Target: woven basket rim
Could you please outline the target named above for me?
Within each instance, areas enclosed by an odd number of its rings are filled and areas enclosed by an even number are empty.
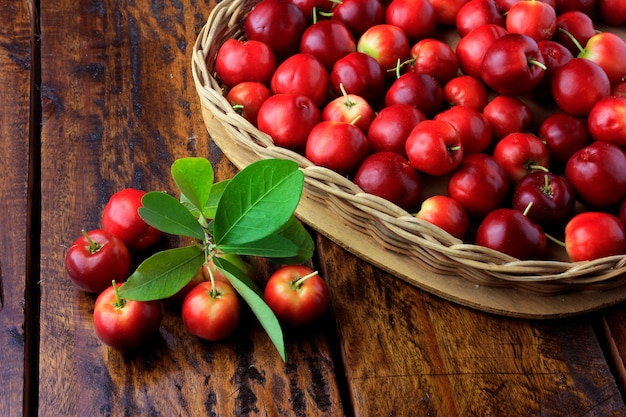
[[[261,132],[233,110],[225,97],[222,87],[214,75],[213,63],[218,49],[225,40],[231,38],[243,38],[242,25],[244,18],[259,0],[223,0],[215,6],[195,42],[192,57],[192,73],[201,105],[215,117],[238,144],[252,151],[261,159],[276,158],[287,159],[297,162],[305,175],[305,192],[324,204],[331,204],[334,212],[357,228],[365,228],[370,236],[386,249],[414,257],[416,265],[432,269],[439,273],[459,275],[479,285],[516,288],[542,295],[551,295],[574,291],[603,291],[622,286],[626,278],[626,254],[607,257],[591,261],[575,262],[552,260],[519,260],[497,251],[470,243],[465,243],[430,223],[419,219],[387,200],[364,192],[350,180],[331,170],[314,164],[301,155],[287,149],[274,146],[271,137]]]

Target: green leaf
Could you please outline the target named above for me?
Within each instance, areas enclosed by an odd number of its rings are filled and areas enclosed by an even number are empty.
[[[216,183],[213,186],[207,203],[203,209],[203,213],[206,218],[211,219],[215,218],[216,211],[220,200],[223,194],[225,188],[230,181],[230,179],[226,179],[228,180],[223,180]]]
[[[258,161],[248,166],[234,176],[226,187],[217,207],[214,223],[214,238],[217,245],[231,245],[257,241],[275,232],[285,224],[294,212],[301,197],[304,181],[304,176],[295,162],[286,160],[270,159]]]
[[[192,237],[204,241],[205,239],[204,230],[198,221],[180,201],[166,193],[153,191],[144,195],[142,199],[142,206],[138,210],[140,217],[150,225],[166,233],[175,235]]]
[[[213,259],[214,263],[227,277],[233,286],[249,306],[279,352],[283,361],[287,360],[283,333],[279,321],[263,299],[262,293],[255,283],[233,264],[222,258],[214,257]]]
[[[204,251],[199,244],[161,251],[156,253],[142,262],[124,284],[119,289],[120,296],[125,299],[144,301],[155,300],[167,298],[175,294],[189,282],[205,261]]]
[[[269,258],[273,258],[292,257],[297,255],[300,249],[289,239],[278,234],[272,234],[257,241],[240,244],[230,245],[220,245],[218,248],[221,252],[240,255],[257,256]]]
[[[200,210],[202,210],[208,201],[214,179],[214,173],[211,164],[206,158],[194,157],[177,159],[171,166],[171,173],[173,178],[181,192],[190,203]]]
[[[279,264],[302,264],[309,260],[313,255],[315,248],[313,240],[311,236],[301,222],[292,216],[285,226],[277,232],[279,235],[289,240],[298,248],[298,252],[294,256],[280,257],[273,257],[272,261]]]

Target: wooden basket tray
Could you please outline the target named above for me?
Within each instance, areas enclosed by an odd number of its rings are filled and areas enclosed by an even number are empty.
[[[271,137],[261,132],[234,111],[224,96],[222,87],[214,77],[214,61],[221,43],[230,38],[243,38],[243,19],[259,0],[224,0],[215,7],[195,43],[192,60],[192,72],[201,103],[203,119],[211,137],[224,154],[240,169],[259,159],[276,158],[293,160],[299,164],[305,175],[305,189],[296,214],[301,220],[357,256],[417,287],[451,301],[487,312],[513,317],[534,318],[558,318],[592,311],[616,304],[626,299],[626,255],[609,257],[591,262],[574,263],[563,261],[520,261],[499,252],[471,244],[464,243],[431,224],[420,220],[388,201],[363,192],[351,181],[328,169],[316,166],[299,154],[273,145]]]

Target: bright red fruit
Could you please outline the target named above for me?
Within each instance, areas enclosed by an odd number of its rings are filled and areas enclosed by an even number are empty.
[[[74,241],[66,254],[65,264],[68,275],[72,282],[81,290],[92,293],[100,293],[111,285],[112,279],[121,282],[126,281],[130,270],[131,258],[127,248],[122,240],[106,230],[97,229],[87,232],[83,231],[83,235]]]
[[[307,28],[302,37],[300,44],[300,52],[310,54],[316,57],[326,68],[330,72],[335,62],[349,53],[356,51],[356,42],[351,32],[344,23],[337,20],[321,20]]]
[[[331,11],[333,19],[339,20],[346,24],[357,38],[365,32],[366,30],[375,25],[384,23],[385,15],[385,9],[383,3],[379,0],[342,0],[336,3]]]
[[[481,68],[481,78],[489,87],[499,94],[512,96],[521,95],[531,92],[541,81],[544,75],[545,67],[544,59],[535,40],[528,36],[516,33],[508,33],[494,41],[485,52]]]
[[[417,208],[421,195],[421,182],[419,174],[417,172],[404,157],[397,153],[387,151],[381,152],[373,153],[366,158],[357,171],[354,177],[354,183],[367,193],[378,196],[387,200],[410,212]]]
[[[420,210],[416,213],[416,217],[429,222],[435,225],[449,233],[453,236],[462,240],[465,236],[469,227],[469,219],[462,205],[455,200],[447,196],[441,195],[435,195],[425,199],[422,203]]]
[[[374,111],[367,100],[357,95],[347,93],[342,96],[334,99],[325,106],[322,112],[322,120],[329,121],[338,121],[352,123],[361,129],[366,134],[371,124],[376,115]]]
[[[115,193],[111,196],[103,211],[102,218],[102,223],[103,229],[107,230],[118,237],[125,243],[128,248],[141,250],[149,247],[157,243],[162,236],[162,232],[146,223],[138,214],[138,210],[142,205],[141,199],[146,193],[145,191],[132,188],[126,188]]]
[[[103,343],[118,350],[127,351],[139,348],[147,343],[158,334],[163,316],[162,304],[158,301],[138,301],[122,299],[116,294],[116,288],[123,284],[116,283],[116,287],[109,285],[97,298],[94,305],[93,321],[96,334]]]
[[[404,62],[409,58],[410,46],[408,38],[402,29],[396,26],[388,24],[380,24],[371,27],[364,32],[357,41],[357,51],[365,53],[371,56],[378,62],[386,76],[391,77],[395,76],[394,69],[400,63]]]
[[[530,107],[524,102],[517,97],[498,95],[491,100],[483,109],[483,113],[491,125],[495,140],[499,140],[509,134],[513,133],[526,131],[534,122],[534,115]]]
[[[550,172],[533,172],[521,178],[515,186],[512,198],[512,207],[523,212],[532,202],[532,207],[526,214],[529,219],[545,228],[551,228],[565,224],[572,216],[575,206],[575,199],[574,190],[566,179]]]
[[[482,25],[474,29],[457,42],[456,51],[460,68],[465,75],[469,75],[482,80],[482,62],[486,51],[493,42],[508,33],[504,27],[494,24]]]
[[[239,321],[241,305],[237,293],[229,282],[215,280],[215,288],[210,281],[205,281],[195,286],[186,296],[182,305],[182,317],[184,326],[190,334],[209,341],[218,341],[224,339],[233,333]]]
[[[269,45],[277,59],[277,61],[281,61],[285,58],[297,52],[302,35],[308,26],[308,19],[296,5],[284,0],[263,0],[257,4],[246,17],[244,23],[244,29],[247,39],[261,41]],[[252,65],[252,71],[256,67]]]
[[[591,139],[587,125],[584,119],[574,117],[565,113],[554,113],[546,118],[540,125],[538,133],[540,138],[544,141],[549,150],[551,160],[559,164],[565,164],[574,153],[579,150],[590,144]]]
[[[479,225],[476,234],[476,243],[481,246],[487,247],[496,250],[514,257],[518,259],[542,259],[546,248],[546,236],[541,226],[534,223],[519,210],[506,208],[500,208],[488,214]]]
[[[461,105],[472,108],[478,111],[482,112],[489,101],[489,92],[482,81],[474,77],[467,75],[460,75],[449,81],[443,88],[443,92],[444,102],[451,106]]]
[[[591,135],[596,141],[603,141],[611,143],[626,149],[626,96],[611,96],[599,100],[592,108],[588,116],[588,128]]]
[[[429,0],[393,0],[386,6],[385,23],[400,27],[411,41],[415,41],[433,36],[436,32],[437,27],[436,20],[435,11]]]
[[[557,69],[552,78],[552,83],[551,87],[553,96],[558,107],[564,112],[577,117],[586,117],[593,106],[598,100],[609,95],[611,90],[610,82],[604,70],[597,64],[585,58],[574,58],[558,69]]]
[[[614,33],[608,32],[600,32],[589,38],[583,50],[578,54],[578,57],[590,60],[599,65],[605,72],[611,85],[615,85],[626,81],[626,41]]]
[[[218,77],[224,84],[230,87],[234,86],[242,82],[250,81],[257,82],[268,85],[276,68],[276,58],[271,48],[266,43],[258,41],[252,40],[245,41],[233,39],[227,39],[219,49],[215,62],[215,70]]]
[[[306,158],[318,166],[322,166],[330,169],[342,175],[353,175],[369,153],[369,146],[365,134],[356,126],[350,123],[331,121],[322,121],[313,128],[310,133],[307,141],[305,153]]]
[[[376,60],[372,57],[364,53],[358,52],[352,52],[337,61],[333,67],[330,74],[330,80],[331,88],[334,94],[339,95],[343,94],[342,90],[339,86],[343,86],[345,91],[350,94],[358,95],[368,100],[374,100],[381,96],[384,90],[385,76],[382,69]]]
[[[458,75],[459,68],[458,59],[454,50],[446,43],[437,39],[427,38],[419,41],[410,49],[410,57],[412,61],[410,67],[412,71],[430,75],[443,87],[448,82]]]
[[[511,6],[506,16],[505,27],[511,33],[519,33],[531,37],[536,41],[547,40],[551,39],[556,30],[557,18],[555,9],[550,4],[535,0],[522,0]]]
[[[445,175],[453,171],[461,162],[463,158],[463,147],[460,134],[453,125],[448,122],[441,120],[426,120],[419,123],[412,131],[407,139],[406,146],[406,152],[409,160],[412,166],[419,171],[435,176]]]
[[[609,25],[616,26],[621,24],[626,23],[626,3],[621,0],[596,0],[597,5],[596,10],[600,20]]]
[[[508,135],[501,139],[495,146],[492,156],[506,172],[510,180],[515,183],[529,173],[536,171],[547,171],[550,165],[549,156],[549,150],[541,140],[536,136],[532,134],[523,132],[516,132]]]
[[[562,13],[557,16],[557,29],[554,34],[553,40],[565,46],[574,56],[580,54],[580,46],[586,44],[590,38],[596,34],[595,26],[591,17],[587,14],[577,10],[573,10]],[[575,43],[572,37],[577,41]]]
[[[566,226],[565,231],[565,244],[567,252],[571,260],[575,262],[593,260],[614,255],[626,254],[626,235],[624,223],[617,217],[605,212],[595,212],[591,211],[578,214],[571,219]]]
[[[319,276],[317,272],[304,265],[289,265],[280,268],[271,275],[264,289],[264,298],[267,304],[281,322],[294,326],[300,326],[308,324],[318,319],[324,314],[329,302],[329,291],[326,282]]]
[[[369,144],[370,152],[392,151],[406,157],[405,143],[410,133],[419,122],[426,120],[426,116],[421,111],[414,107],[407,104],[395,104],[383,108],[379,111],[368,129],[367,138]]]
[[[323,105],[328,97],[329,85],[330,81],[328,72],[322,63],[312,55],[304,53],[298,53],[289,57],[279,65],[271,79],[270,88],[273,94],[295,94],[307,96],[319,107]]]
[[[435,115],[434,120],[443,120],[453,125],[460,135],[464,155],[486,151],[492,142],[493,135],[490,123],[484,115],[477,110],[462,105],[458,105]]]
[[[272,94],[268,87],[261,83],[257,82],[243,82],[236,85],[228,91],[226,98],[235,111],[255,126],[257,125],[257,118],[259,109],[265,100],[269,98]]]
[[[491,156],[483,153],[478,153],[465,156],[461,164],[450,177],[447,188],[447,194],[462,205],[470,217],[479,219],[498,208],[503,204],[509,189],[509,180],[505,171]]]
[[[413,106],[420,110],[428,117],[432,117],[440,111],[443,105],[443,92],[441,86],[430,75],[413,72],[407,72],[394,81],[385,94],[385,106],[390,106],[394,104],[408,104]]]
[[[275,145],[299,152],[303,152],[306,146],[307,139],[310,132],[321,120],[321,113],[319,109],[309,97],[303,95],[291,94],[276,94],[267,99],[262,105],[259,110],[257,121],[258,129],[263,132],[269,134],[272,138]]]
[[[573,187],[579,200],[590,206],[600,208],[610,207],[620,203],[626,195],[626,155],[623,150],[616,146],[607,142],[595,142],[576,152],[568,161],[565,172],[566,177]]]
[[[436,20],[437,24],[441,25],[450,26],[454,25],[456,21],[456,17],[463,6],[471,0],[429,0],[435,10]]]
[[[493,24],[500,26],[505,27],[505,20],[496,3],[495,0],[472,0],[462,6],[458,13],[457,13],[455,25],[460,37],[464,37],[472,30],[482,25]]]

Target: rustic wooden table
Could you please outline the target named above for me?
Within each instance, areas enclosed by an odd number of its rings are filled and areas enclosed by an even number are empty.
[[[101,345],[92,330],[93,296],[77,291],[67,280],[63,262],[67,246],[86,228],[97,228],[104,203],[113,192],[128,185],[149,190],[173,190],[168,168],[175,158],[193,155],[208,156],[222,180],[237,172],[211,141],[204,126],[190,70],[191,47],[214,3],[209,1],[167,2],[41,0],[6,2],[0,15],[0,147],[5,171],[0,180],[0,410],[1,416],[235,416],[342,416],[626,416],[624,356],[626,349],[625,306],[567,319],[534,321],[499,317],[462,307],[425,293],[359,260],[322,236],[316,236],[317,252],[313,261],[330,283],[332,299],[329,313],[316,325],[286,334],[289,361],[284,364],[258,323],[248,313],[234,337],[222,343],[206,343],[187,335],[175,308],[169,308],[157,343],[134,355],[122,354]],[[261,281],[272,266],[262,265]]]

